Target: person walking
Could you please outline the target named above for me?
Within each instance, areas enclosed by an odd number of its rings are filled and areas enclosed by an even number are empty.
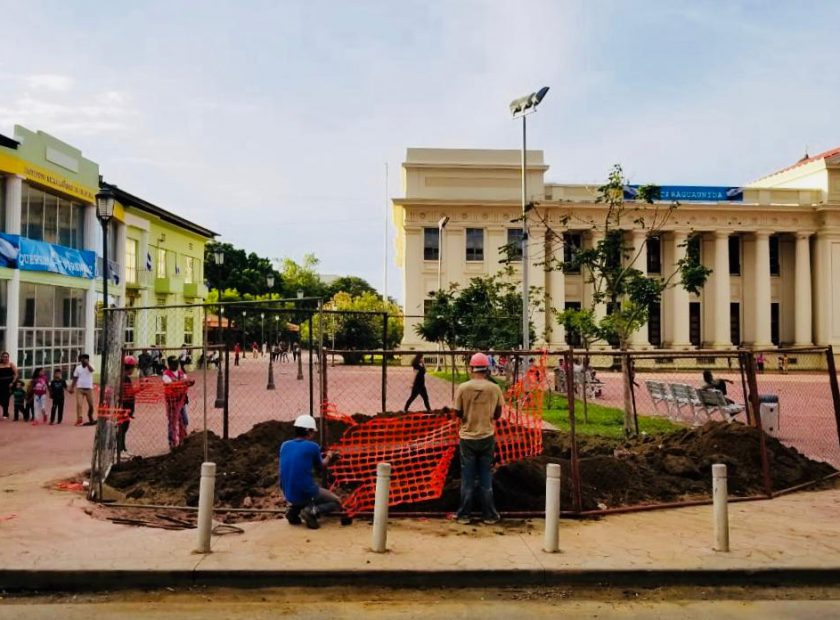
[[[47,424],[46,404],[49,384],[45,371],[41,368],[36,368],[33,373],[33,376],[30,383],[30,389],[31,399],[33,406],[32,421],[32,425]]]
[[[492,486],[492,469],[495,445],[495,421],[501,417],[504,400],[503,392],[498,385],[488,380],[489,374],[489,359],[482,353],[476,353],[469,360],[470,380],[458,386],[455,396],[454,409],[461,422],[459,433],[459,451],[461,467],[461,502],[455,518],[459,524],[470,524],[476,483],[479,487],[482,510],[482,520],[486,525],[500,522],[500,516],[495,507]]]
[[[61,369],[54,369],[53,379],[49,383],[49,392],[51,400],[50,425],[62,423],[64,406],[65,402],[64,398],[64,394],[68,387]]]
[[[0,408],[2,408],[2,420],[9,420],[9,403],[13,384],[14,384],[18,377],[18,371],[15,365],[11,362],[9,353],[4,351],[0,355]]]
[[[122,383],[120,397],[120,408],[129,411],[126,416],[118,420],[117,435],[117,451],[125,456],[130,458],[132,455],[128,453],[126,446],[126,436],[130,425],[130,421],[134,418],[135,410],[135,399],[136,391],[132,379],[132,373],[139,362],[131,355],[126,355],[123,361],[123,368]]]
[[[139,377],[149,377],[152,373],[152,358],[147,349],[143,349],[138,357],[138,361]]]
[[[241,347],[239,343],[237,342],[234,347],[234,365],[239,367],[240,363]]]
[[[429,398],[425,383],[426,368],[423,359],[423,354],[418,352],[413,359],[411,365],[414,370],[414,377],[410,395],[404,407],[404,411],[408,412],[409,408],[417,396],[421,396],[427,412],[431,411]]]
[[[88,422],[83,425],[91,426],[95,424],[94,415],[93,380],[95,369],[90,363],[90,355],[82,353],[78,358],[79,363],[74,370],[70,387],[68,391],[72,394],[78,390],[76,397],[76,426],[83,426],[82,410],[83,402],[87,401],[87,412]]]
[[[293,425],[294,439],[284,441],[279,450],[279,484],[285,498],[290,505],[285,516],[291,525],[299,525],[303,521],[310,530],[320,528],[319,518],[341,509],[341,503],[338,497],[331,492],[319,486],[313,477],[313,472],[320,473],[330,463],[338,458],[338,453],[328,452],[322,459],[319,445],[313,440],[317,427],[316,420],[311,415],[303,414],[297,417]],[[345,525],[350,522],[345,518],[341,523]]]
[[[27,393],[25,383],[20,379],[16,379],[12,387],[12,391],[14,403],[14,421],[17,422],[21,416],[23,421],[27,421],[28,414],[26,409],[27,405]]]

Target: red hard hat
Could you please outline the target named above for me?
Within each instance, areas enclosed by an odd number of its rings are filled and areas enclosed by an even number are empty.
[[[137,365],[137,361],[134,356],[130,355],[126,355],[124,358],[123,362],[125,366],[135,366]]]
[[[480,352],[473,354],[468,365],[472,368],[486,368],[490,365],[488,357],[483,353]]]

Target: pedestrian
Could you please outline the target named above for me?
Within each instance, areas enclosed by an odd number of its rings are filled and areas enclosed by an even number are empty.
[[[147,349],[143,349],[138,358],[138,365],[139,373],[140,377],[147,377],[151,375],[153,371],[152,366],[152,358]]]
[[[66,380],[63,377],[63,373],[61,369],[55,369],[52,380],[49,384],[49,392],[52,403],[51,406],[49,425],[61,424],[63,420],[63,412],[65,401],[65,392],[68,387]]]
[[[475,353],[469,361],[470,380],[458,386],[455,396],[454,409],[461,422],[459,433],[459,451],[461,466],[461,502],[455,518],[459,524],[469,524],[476,484],[479,486],[482,509],[482,519],[485,524],[494,524],[500,521],[500,516],[495,508],[492,485],[492,469],[495,445],[495,421],[501,417],[504,400],[503,393],[498,385],[489,381],[489,359],[482,353]]]
[[[331,492],[319,486],[313,476],[313,472],[321,473],[325,467],[338,458],[338,453],[328,452],[322,459],[320,446],[313,440],[317,427],[314,417],[306,413],[297,417],[293,425],[294,439],[283,442],[279,450],[279,483],[284,496],[290,505],[285,516],[291,525],[299,525],[303,519],[309,529],[319,529],[319,518],[341,509],[340,499]],[[341,524],[349,524],[349,519],[344,518]]]
[[[239,367],[240,363],[241,345],[237,342],[234,347],[234,365]]]
[[[185,369],[187,365],[191,364],[192,360],[188,349],[186,343],[182,343],[182,348],[179,355],[179,361],[180,369],[185,372]]]
[[[32,425],[45,424],[47,423],[46,403],[49,384],[45,371],[41,368],[36,368],[33,373],[29,388],[30,400],[32,404]]]
[[[26,410],[27,405],[26,402],[26,387],[24,381],[20,379],[16,379],[12,387],[12,392],[14,403],[14,419],[15,423],[19,420],[19,416],[22,417],[23,421],[27,421],[28,414]]]
[[[763,353],[759,353],[755,358],[756,365],[759,373],[763,375],[765,368],[765,357]]]
[[[404,407],[404,411],[408,412],[410,406],[417,396],[421,396],[427,412],[431,411],[430,403],[425,381],[426,368],[423,359],[422,353],[417,353],[413,359],[411,365],[414,370],[414,376],[410,395]]]
[[[130,425],[130,421],[134,418],[135,410],[135,399],[136,391],[132,379],[132,374],[139,361],[132,356],[127,354],[123,361],[123,369],[120,402],[120,407],[128,412],[117,420],[117,451],[130,458],[132,455],[128,453],[126,446],[126,437]]]
[[[295,342],[292,346],[293,362],[296,362],[298,358],[300,355],[300,347],[299,343]]]
[[[164,389],[168,426],[168,440],[171,449],[181,444],[186,437],[189,422],[188,413],[188,400],[187,389],[195,383],[180,368],[178,357],[170,356],[167,360],[168,368],[163,372],[162,379]],[[168,396],[166,386],[172,386]],[[171,384],[178,384],[177,388]],[[179,392],[183,388],[183,395]]]
[[[713,389],[721,392],[729,404],[734,404],[733,400],[727,397],[727,388],[726,384],[734,384],[732,380],[722,378],[718,379],[714,379],[712,371],[707,369],[703,371],[704,384],[701,389]]]
[[[152,370],[155,375],[159,375],[163,372],[162,351],[153,343],[150,347],[150,355],[152,359]]]
[[[15,365],[11,362],[9,353],[4,351],[0,355],[0,408],[2,408],[2,420],[9,420],[9,403],[11,394],[12,386],[18,378],[18,371]]]
[[[259,349],[258,345],[256,341],[252,341],[251,349],[252,351],[252,358],[256,359],[258,357],[259,353]]]
[[[782,374],[787,374],[788,370],[789,359],[787,353],[784,353],[778,358],[779,370]]]
[[[95,369],[90,363],[90,355],[83,353],[78,358],[79,363],[74,370],[70,387],[68,391],[71,393],[78,391],[76,395],[76,426],[83,426],[82,412],[83,402],[87,402],[88,410],[87,412],[88,422],[83,425],[89,426],[95,424],[94,415],[93,380]]]

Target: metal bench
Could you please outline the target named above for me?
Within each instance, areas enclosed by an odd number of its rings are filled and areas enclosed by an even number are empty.
[[[725,421],[730,422],[734,421],[738,415],[744,411],[744,406],[729,402],[720,390],[708,388],[702,388],[696,391],[709,420],[715,412],[720,412]]]
[[[683,409],[688,407],[692,421],[695,426],[699,426],[701,422],[698,415],[700,411],[705,411],[695,388],[686,384],[673,383],[669,385],[673,399],[673,407],[676,412],[675,418],[682,418]]]
[[[665,413],[670,420],[676,417],[672,409],[674,398],[667,385],[663,382],[650,380],[646,380],[645,383],[651,400],[657,413],[660,413],[659,407],[661,403],[664,403],[666,408]]]

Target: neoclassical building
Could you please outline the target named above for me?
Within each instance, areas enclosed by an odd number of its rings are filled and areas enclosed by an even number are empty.
[[[678,200],[680,205],[633,265],[650,274],[670,274],[691,243],[713,272],[700,295],[690,294],[678,287],[667,290],[659,307],[652,308],[650,324],[634,336],[633,347],[696,348],[769,347],[775,345],[840,345],[840,149],[805,158],[785,169],[738,188],[663,186],[661,195],[666,202]],[[403,168],[404,197],[393,199],[394,222],[397,228],[397,261],[403,272],[406,321],[404,348],[434,348],[416,335],[413,326],[421,318],[429,292],[438,289],[438,269],[443,288],[454,282],[465,284],[474,276],[499,271],[502,247],[521,238],[521,175],[520,150],[418,149],[408,149]],[[561,255],[575,247],[591,247],[601,233],[592,225],[604,222],[604,205],[595,202],[597,187],[546,182],[547,167],[541,151],[528,151],[527,192],[537,211],[529,220],[529,282],[543,289],[547,308],[589,307],[593,290],[582,274],[566,273],[532,264],[547,254]],[[555,320],[553,312],[535,312],[537,343],[562,348],[572,339]],[[629,223],[625,232],[628,242],[639,248],[645,233]],[[439,220],[449,217],[440,234]],[[521,279],[521,262],[514,267]],[[632,202],[632,187],[625,194]]]

